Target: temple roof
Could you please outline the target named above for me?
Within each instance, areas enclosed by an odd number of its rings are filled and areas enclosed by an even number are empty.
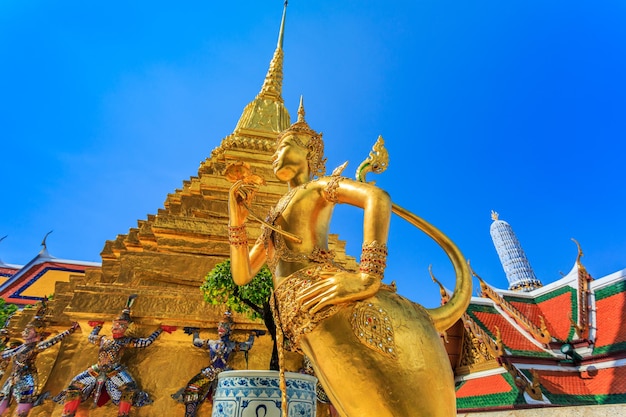
[[[593,279],[580,261],[580,253],[569,273],[548,285],[526,292],[518,292],[493,288],[479,276],[482,292],[480,297],[473,297],[464,319],[466,331],[465,344],[473,344],[473,348],[464,347],[464,352],[485,352],[487,348],[484,338],[489,337],[490,346],[499,346],[497,361],[488,362],[486,358],[481,363],[491,363],[490,369],[480,365],[481,361],[461,360],[456,370],[458,407],[460,411],[520,408],[556,405],[573,405],[626,402],[626,269],[614,273],[598,279]],[[574,352],[568,355],[563,353],[569,347]]]
[[[16,266],[4,264],[0,264],[0,277],[4,276],[8,278],[0,284],[0,295],[6,302],[20,305],[33,304],[52,293],[45,291],[52,288],[55,282],[69,279],[69,274],[83,274],[88,267],[100,267],[101,263],[75,260],[62,259],[52,256],[45,247],[30,261],[25,266]],[[50,281],[45,283],[42,281]]]

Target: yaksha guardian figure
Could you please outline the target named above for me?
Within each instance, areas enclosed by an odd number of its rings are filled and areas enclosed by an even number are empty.
[[[380,417],[452,417],[456,415],[454,380],[448,357],[440,339],[440,334],[455,323],[463,314],[471,298],[471,277],[464,258],[454,244],[438,230],[415,215],[394,205],[385,191],[367,182],[343,177],[339,168],[326,177],[322,135],[312,130],[304,120],[304,109],[301,101],[297,121],[278,136],[272,166],[276,177],[289,185],[289,190],[269,213],[259,239],[251,247],[246,231],[246,218],[255,216],[249,211],[258,183],[244,175],[233,183],[229,197],[229,233],[232,275],[236,285],[249,283],[266,262],[273,273],[274,293],[273,299],[279,348],[283,345],[279,339],[282,333],[290,349],[298,351],[310,358],[317,378],[341,417],[375,416]],[[396,294],[394,286],[382,284],[386,264],[388,231],[392,212],[404,218],[433,238],[448,254],[458,276],[454,295],[445,305],[428,310]],[[335,204],[347,204],[363,209],[362,249],[359,271],[347,270],[335,262],[334,254],[328,247],[328,234]]]
[[[254,337],[263,334],[259,330],[250,335],[247,341],[243,342],[238,342],[230,340],[233,323],[232,317],[230,311],[224,314],[223,320],[219,323],[217,328],[219,340],[200,339],[198,329],[192,328],[186,328],[186,330],[193,333],[193,345],[199,348],[208,350],[211,362],[189,381],[186,386],[171,396],[176,400],[185,404],[185,417],[195,417],[199,406],[205,400],[212,404],[212,397],[217,381],[217,377],[220,372],[231,369],[228,365],[228,361],[231,353],[239,351],[248,351],[252,348],[254,341]]]
[[[15,346],[9,347],[9,343],[10,337],[8,330],[6,328],[6,324],[4,328],[0,329],[0,353],[11,348],[19,346],[19,344]],[[3,377],[9,364],[10,358],[0,358],[0,379]]]
[[[8,359],[12,360],[12,370],[0,391],[0,416],[4,413],[9,406],[12,397],[17,401],[16,415],[20,417],[27,416],[34,405],[38,405],[42,400],[38,385],[38,374],[35,363],[38,354],[59,342],[72,333],[78,328],[78,324],[74,323],[71,328],[47,340],[43,340],[45,336],[45,322],[44,317],[47,310],[47,300],[43,300],[41,305],[32,321],[27,325],[22,333],[24,343],[16,347],[3,351],[1,357],[3,361]]]
[[[92,321],[88,323],[93,327],[88,339],[90,342],[99,346],[98,362],[73,378],[68,387],[53,399],[57,402],[62,402],[64,405],[62,417],[75,417],[79,404],[92,396],[95,405],[100,406],[106,404],[110,398],[114,404],[119,405],[118,412],[118,417],[128,417],[132,406],[142,406],[152,403],[147,393],[139,389],[137,384],[124,365],[120,361],[126,348],[144,348],[150,346],[163,331],[172,332],[177,328],[170,326],[162,326],[146,338],[139,338],[124,336],[132,321],[130,313],[136,295],[131,295],[120,316],[113,320],[112,329],[112,337],[99,335],[103,322]]]

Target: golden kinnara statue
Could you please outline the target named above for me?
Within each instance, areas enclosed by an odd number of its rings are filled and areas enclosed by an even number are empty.
[[[275,176],[289,185],[289,190],[269,213],[262,234],[254,245],[249,248],[246,227],[249,207],[259,183],[245,178],[237,180],[229,191],[229,232],[232,274],[237,285],[247,284],[266,262],[273,273],[275,318],[289,348],[302,353],[310,359],[317,377],[341,417],[456,416],[453,373],[439,334],[456,322],[467,308],[471,295],[470,273],[461,253],[442,233],[416,216],[392,204],[387,193],[371,184],[342,177],[339,169],[326,177],[322,137],[307,125],[301,100],[297,121],[279,135],[272,165]],[[454,296],[444,305],[434,309],[426,309],[395,293],[395,288],[381,283],[386,264],[388,231],[392,212],[398,214],[431,236],[448,254],[456,271],[457,279]],[[333,262],[334,253],[328,249],[329,228],[334,206],[339,202],[364,209],[363,242],[359,272],[347,271]]]

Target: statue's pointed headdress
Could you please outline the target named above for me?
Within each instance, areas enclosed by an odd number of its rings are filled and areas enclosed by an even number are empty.
[[[47,297],[41,300],[40,305],[32,320],[28,323],[27,327],[31,327],[39,334],[44,334],[45,330],[47,324],[45,320],[45,316],[48,310],[48,301]]]
[[[128,297],[128,298],[125,306],[120,315],[116,319],[116,320],[125,321],[129,323],[133,322],[132,321],[131,315],[131,308],[134,303],[136,298],[137,298],[137,294],[133,294]]]
[[[234,322],[233,320],[231,311],[228,310],[224,312],[222,320],[219,322],[218,326],[222,327],[226,329],[228,333],[230,333],[232,329]]]
[[[326,160],[324,157],[324,143],[322,138],[323,134],[313,131],[305,120],[305,113],[302,96],[301,95],[298,113],[298,120],[288,128],[279,134],[277,141],[277,145],[289,134],[303,135],[309,138],[308,142],[304,143],[300,141],[295,137],[294,138],[298,145],[308,150],[307,159],[311,177],[318,176],[323,176],[325,173],[325,166]]]

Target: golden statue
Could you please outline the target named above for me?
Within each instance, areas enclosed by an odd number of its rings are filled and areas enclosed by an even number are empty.
[[[289,349],[300,352],[310,359],[317,377],[341,417],[353,417],[369,415],[380,417],[439,416],[456,416],[456,408],[453,372],[439,334],[455,323],[465,311],[471,296],[471,277],[463,257],[454,244],[435,228],[416,216],[392,204],[388,194],[372,184],[341,177],[342,166],[326,177],[322,136],[310,128],[304,119],[304,110],[301,99],[297,121],[279,135],[272,165],[276,178],[289,184],[289,190],[270,212],[264,224],[262,236],[250,248],[245,227],[250,205],[259,183],[242,174],[231,188],[229,198],[229,236],[233,279],[239,285],[246,285],[266,262],[273,273],[275,318]],[[456,271],[457,281],[454,295],[446,304],[434,309],[426,309],[397,294],[394,287],[382,284],[387,254],[387,238],[392,211],[406,219],[429,235],[446,251]],[[339,202],[364,209],[363,242],[359,271],[347,271],[333,262],[334,253],[328,249],[329,228],[334,206]]]

